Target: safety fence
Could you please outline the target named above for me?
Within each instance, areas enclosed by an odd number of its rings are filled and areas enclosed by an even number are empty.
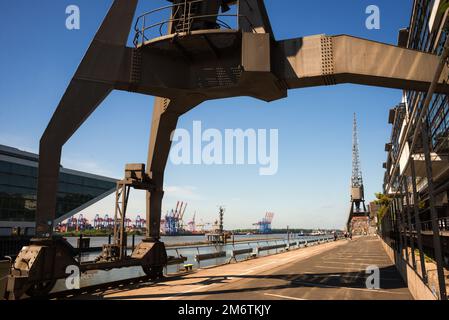
[[[243,243],[216,245],[187,246],[171,247],[166,248],[169,256],[169,262],[165,273],[179,272],[185,270],[214,266],[247,260],[261,256],[265,256],[316,245],[329,242],[335,240],[333,236],[327,235],[324,236],[306,239],[290,240],[276,240],[250,241]]]
[[[15,257],[20,250],[25,246],[29,245],[31,237],[21,236],[17,236],[13,237],[9,236],[10,237],[0,237],[0,260],[8,256]]]
[[[334,240],[334,237],[330,235],[322,236],[302,236],[297,238],[254,240],[243,241],[219,245],[206,244],[178,245],[167,245],[166,249],[169,257],[168,263],[164,271],[167,274],[174,274],[189,271],[195,269],[215,266],[252,259],[258,257],[266,256],[316,245]],[[86,287],[104,284],[105,282],[121,281],[125,279],[130,279],[145,275],[140,267],[131,267],[129,268],[116,269],[112,274],[108,271],[100,271],[90,272],[82,275],[81,280],[81,286]],[[99,248],[97,244],[105,240],[102,238],[92,240],[93,247],[76,248],[80,251],[82,261],[91,261],[97,257]],[[55,291],[62,291],[66,290],[64,280],[59,280],[55,286]],[[74,238],[69,240],[75,246],[76,241],[80,246],[82,241],[77,241],[79,239]],[[132,251],[132,244],[127,251],[129,255]],[[137,237],[129,243],[140,241]]]
[[[155,9],[138,16],[134,27],[135,35],[133,42],[137,48],[153,38],[169,34],[178,34],[189,33],[196,30],[209,30],[220,29],[239,30],[242,23],[248,25],[256,33],[253,25],[248,17],[239,13],[240,1],[244,2],[247,6],[251,7],[246,0],[237,0],[236,4],[233,8],[226,6],[221,8],[221,12],[218,7],[210,12],[206,14],[205,9],[211,9],[208,0],[192,0],[188,1],[182,1]]]
[[[441,236],[444,232],[449,232],[449,218],[447,217],[437,218],[438,228]],[[432,220],[428,220],[424,221],[421,221],[421,230],[424,231],[432,231],[433,233],[433,229]],[[417,231],[416,224],[412,224],[412,231]]]

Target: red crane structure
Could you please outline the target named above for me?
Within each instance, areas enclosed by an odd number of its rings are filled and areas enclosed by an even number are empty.
[[[94,219],[94,229],[99,230],[103,228],[104,220],[99,214],[96,214],[96,215]]]
[[[140,229],[144,228],[146,223],[146,220],[140,217],[142,216],[138,215],[137,216],[135,222],[135,228]]]
[[[196,211],[193,216],[192,220],[187,223],[188,229],[190,232],[195,233],[196,233],[196,221],[195,223],[196,215]]]

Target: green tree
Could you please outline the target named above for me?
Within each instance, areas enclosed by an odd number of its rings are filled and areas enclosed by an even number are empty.
[[[449,9],[449,0],[442,0],[440,4],[439,9],[438,8],[439,13],[444,14],[447,9]]]
[[[382,193],[377,193],[375,194],[376,198],[375,203],[380,206],[377,214],[378,222],[378,224],[380,224],[382,219],[387,211],[388,211],[389,206],[392,199],[391,197]]]

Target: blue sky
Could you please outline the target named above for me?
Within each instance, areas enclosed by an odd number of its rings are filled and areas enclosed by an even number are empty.
[[[349,208],[349,188],[351,168],[352,116],[357,112],[362,166],[367,200],[371,200],[376,192],[381,191],[383,175],[382,163],[385,159],[384,145],[390,136],[390,127],[387,123],[388,109],[400,102],[402,94],[399,90],[350,85],[290,90],[288,99],[268,103],[248,98],[238,98],[207,102],[182,117],[178,127],[190,129],[193,121],[200,120],[204,128],[279,129],[279,170],[275,176],[258,176],[258,166],[208,166],[198,165],[176,166],[169,164],[166,171],[166,194],[163,205],[164,211],[173,208],[178,200],[189,202],[186,215],[189,219],[194,213],[206,223],[216,220],[219,205],[226,205],[225,228],[247,228],[263,217],[266,211],[275,212],[273,227],[340,228],[344,226]],[[0,0],[0,110],[0,143],[17,147],[28,151],[37,152],[40,138],[66,87],[112,2],[108,0],[18,0],[12,1]],[[117,91],[110,95],[64,147],[62,164],[66,167],[114,177],[122,177],[125,163],[145,163],[149,136],[153,101],[153,97]],[[388,43],[396,43],[399,28],[408,27],[412,0],[355,0],[331,1],[265,0],[277,40],[319,34],[348,34]],[[81,11],[81,29],[69,31],[65,27],[66,7],[72,4],[78,5]],[[366,8],[372,4],[377,5],[381,12],[381,30],[369,30],[365,28]],[[113,213],[113,199],[109,197],[85,211],[89,215]],[[143,193],[135,192],[130,201],[130,215],[145,214]],[[138,14],[166,4],[163,0],[140,0]],[[117,133],[117,127],[122,127],[124,132]]]

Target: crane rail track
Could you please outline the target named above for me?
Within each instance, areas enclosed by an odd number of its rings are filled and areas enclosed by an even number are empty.
[[[180,276],[178,275],[176,276],[171,276],[156,280],[152,280],[150,276],[143,276],[114,281],[83,287],[79,289],[67,290],[55,292],[49,294],[43,297],[30,297],[24,300],[48,300],[69,299],[74,298],[88,294],[103,292],[108,290],[117,289],[121,288],[128,285],[134,285],[148,283],[155,284],[166,281],[166,280],[175,278]]]

